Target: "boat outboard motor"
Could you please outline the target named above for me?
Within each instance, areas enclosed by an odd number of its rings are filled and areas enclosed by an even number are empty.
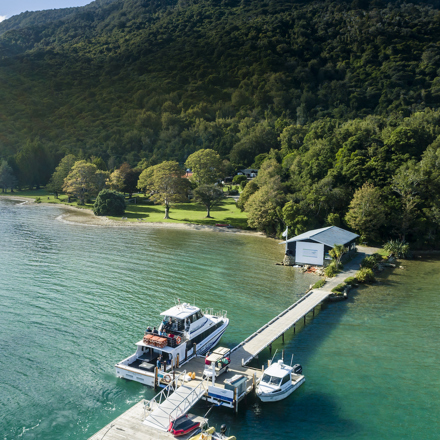
[[[293,367],[293,373],[296,374],[302,374],[302,366],[299,364],[295,364]]]
[[[220,428],[220,430],[221,434],[225,436],[226,434],[227,429],[227,425],[226,424],[222,424]]]

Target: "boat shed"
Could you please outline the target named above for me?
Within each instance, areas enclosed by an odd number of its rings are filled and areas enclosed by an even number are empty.
[[[331,249],[336,245],[343,245],[349,249],[349,255],[356,251],[356,244],[355,242],[359,235],[335,226],[330,226],[323,228],[309,231],[289,239],[282,243],[286,245],[286,254],[295,260],[293,264],[304,265],[324,266],[326,261],[331,259],[328,254]]]

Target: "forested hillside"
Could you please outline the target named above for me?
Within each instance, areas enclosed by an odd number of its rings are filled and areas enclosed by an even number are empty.
[[[426,233],[438,240],[438,203],[425,177],[437,173],[440,93],[440,13],[436,6],[426,4],[383,3],[379,0],[355,0],[351,3],[325,2],[202,0],[101,0],[83,8],[23,14],[0,24],[0,157],[7,158],[23,185],[44,184],[59,161],[68,152],[84,157],[101,157],[110,170],[127,160],[134,167],[141,159],[149,166],[170,158],[183,163],[194,150],[211,147],[237,167],[266,164],[269,173],[257,183],[260,193],[276,175],[281,186],[261,197],[275,200],[271,221],[253,226],[275,232],[287,218],[279,211],[290,201],[292,226],[298,230],[327,223],[329,214],[337,214],[341,223],[356,190],[368,182],[380,189],[387,218],[374,231],[427,242]],[[412,184],[424,185],[423,196],[417,188],[406,202],[393,184],[396,175],[410,175],[400,167],[407,166],[421,178]],[[404,225],[399,223],[405,204],[409,213]]]

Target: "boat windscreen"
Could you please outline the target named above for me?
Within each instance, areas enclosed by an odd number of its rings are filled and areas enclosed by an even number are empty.
[[[281,382],[282,378],[277,377],[264,374],[261,380],[261,382],[266,383],[264,384],[279,386]]]

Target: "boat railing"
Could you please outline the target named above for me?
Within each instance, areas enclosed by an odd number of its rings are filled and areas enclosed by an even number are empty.
[[[205,380],[202,380],[183,400],[176,405],[174,409],[170,412],[169,419],[170,423],[174,421],[183,415],[196,403],[201,399],[201,395],[205,394],[208,388],[206,384],[205,385]]]
[[[174,393],[174,392],[180,385],[185,383],[186,379],[185,380],[186,374],[186,370],[183,370],[180,374],[170,381],[170,383],[161,391],[149,401],[144,401],[144,415],[146,411],[151,412],[162,404],[166,400],[168,399],[170,395]]]
[[[227,318],[227,312],[226,310],[214,311],[213,308],[208,308],[203,311],[203,314],[206,314],[214,316],[220,318]]]

